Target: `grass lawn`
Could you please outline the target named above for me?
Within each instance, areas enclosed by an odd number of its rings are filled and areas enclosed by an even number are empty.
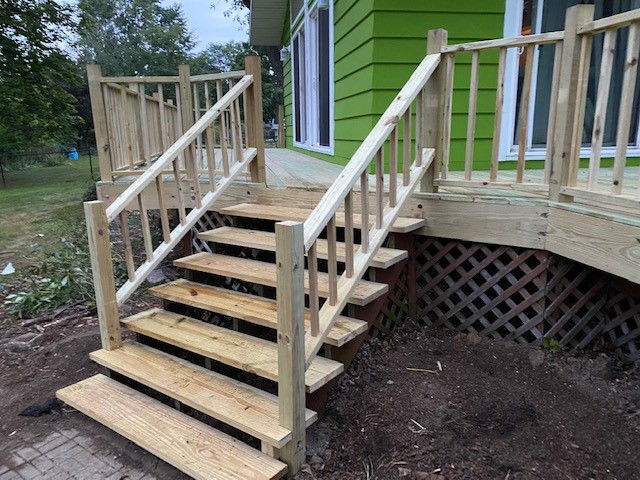
[[[92,183],[88,155],[76,161],[68,161],[64,166],[46,167],[5,173],[7,186],[3,187],[0,182],[0,271],[8,262],[12,262],[18,268],[37,261],[38,254],[47,250],[49,246],[57,243],[69,230],[82,224],[83,218],[82,197]],[[93,156],[94,166],[97,171],[97,158]]]

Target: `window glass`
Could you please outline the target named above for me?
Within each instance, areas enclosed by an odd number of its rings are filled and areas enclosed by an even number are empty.
[[[325,9],[318,12],[318,44],[318,90],[319,122],[319,136],[318,141],[321,146],[330,146],[330,121],[329,117],[330,113],[330,67],[329,62],[330,58],[329,27],[329,11]]]
[[[291,4],[292,20],[295,20],[302,9],[304,4],[304,0],[291,0]]]

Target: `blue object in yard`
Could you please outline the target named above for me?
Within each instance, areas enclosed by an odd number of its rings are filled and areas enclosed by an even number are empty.
[[[79,158],[79,156],[77,151],[74,147],[67,152],[67,153],[68,158],[71,160],[78,160]]]

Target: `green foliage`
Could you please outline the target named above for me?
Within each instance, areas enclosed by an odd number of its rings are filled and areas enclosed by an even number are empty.
[[[542,347],[546,350],[551,352],[552,353],[557,353],[561,351],[563,347],[561,343],[557,340],[553,338],[544,338],[543,341]]]
[[[72,139],[74,135],[74,127],[79,121],[73,104],[75,100],[64,88],[80,81],[77,71],[65,52],[59,47],[73,30],[70,7],[51,0],[1,0],[0,5],[0,96],[3,102],[0,112],[0,155],[23,150],[28,146],[34,147]]]
[[[8,295],[5,303],[9,308],[11,312],[21,318],[26,314],[33,315],[68,304],[85,301],[94,301],[93,285],[90,272],[90,262],[88,253],[83,244],[86,243],[83,238],[67,238],[60,249],[46,256],[41,265],[31,268],[25,280],[25,287],[22,291]]]
[[[82,53],[81,61],[98,63],[102,67],[104,75],[175,75],[179,64],[188,62],[188,54],[195,45],[180,6],[176,4],[166,7],[162,6],[160,0],[79,0],[78,5],[80,20],[78,29],[79,37],[78,45]]]

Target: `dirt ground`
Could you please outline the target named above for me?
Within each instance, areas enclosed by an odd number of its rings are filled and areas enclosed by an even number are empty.
[[[535,348],[440,330],[429,330],[408,323],[391,337],[366,344],[332,396],[327,411],[308,434],[308,464],[298,478],[303,479],[576,479],[640,479],[640,374],[636,369],[622,368],[611,358],[601,354],[579,355],[565,353],[553,354]],[[0,466],[9,451],[61,428],[74,428],[95,439],[97,447],[111,452],[116,458],[158,478],[174,480],[187,478],[176,470],[79,413],[68,408],[38,417],[17,416],[26,407],[52,400],[57,389],[87,377],[100,369],[88,360],[88,353],[100,346],[94,310],[75,307],[38,326],[22,327],[20,321],[10,320],[0,312],[0,420]],[[146,303],[136,302],[131,311],[149,307]]]

